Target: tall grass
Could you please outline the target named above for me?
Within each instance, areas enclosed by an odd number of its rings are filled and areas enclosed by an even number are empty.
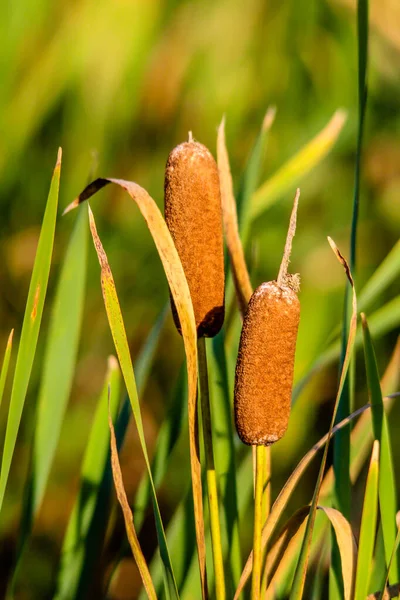
[[[253,142],[237,137],[235,153],[227,153],[237,132],[229,114],[219,127],[216,148],[225,240],[226,316],[222,330],[211,340],[197,339],[195,304],[190,281],[177,244],[152,196],[136,183],[119,179],[96,178],[63,212],[72,213],[57,220],[61,159],[59,151],[42,222],[22,324],[9,323],[0,376],[0,402],[6,421],[0,478],[0,503],[3,538],[18,520],[15,549],[3,574],[4,597],[19,598],[31,588],[32,597],[77,598],[120,598],[118,589],[129,590],[125,577],[127,564],[136,576],[129,598],[229,598],[340,598],[359,600],[386,591],[400,593],[399,540],[396,465],[398,458],[393,435],[400,374],[400,345],[395,336],[400,324],[399,299],[395,285],[400,273],[399,243],[389,251],[358,292],[361,265],[356,260],[365,118],[368,45],[368,2],[358,2],[358,122],[354,166],[355,178],[349,261],[341,231],[326,264],[347,294],[342,327],[338,310],[328,319],[323,295],[310,286],[306,261],[300,258],[308,247],[306,217],[312,213],[300,204],[297,236],[292,253],[295,270],[305,271],[303,290],[299,294],[302,310],[290,423],[284,438],[271,449],[240,444],[233,417],[233,385],[241,327],[252,294],[268,273],[277,273],[284,238],[274,237],[269,256],[261,232],[278,218],[281,231],[290,211],[283,203],[303,181],[305,199],[324,183],[331,154],[355,126],[351,111],[346,130],[346,112],[327,110],[322,120],[267,178],[263,166],[264,150],[273,150],[279,140],[274,131],[280,120],[280,110],[269,109]],[[30,584],[37,529],[48,510],[48,493],[57,478],[70,396],[86,401],[78,383],[86,364],[80,362],[80,347],[97,343],[85,297],[87,279],[104,305],[99,317],[108,336],[105,354],[112,354],[99,371],[97,398],[90,408],[90,428],[68,428],[67,459],[73,466],[75,478],[58,484],[57,501],[66,515],[57,536],[56,558],[39,565],[37,591]],[[124,278],[135,269],[113,246],[104,221],[104,213],[126,233],[124,219],[136,230],[129,247],[138,263],[160,258],[157,268],[165,290],[153,328],[143,327],[141,350],[131,329],[132,317],[139,329],[140,318],[125,297]],[[77,23],[90,22],[99,34],[108,31],[105,13],[100,9],[93,22],[89,3],[84,2],[56,32],[53,52],[43,56],[39,71],[43,112],[75,76],[71,65],[54,80],[52,93],[46,83],[54,61]],[[22,75],[24,93],[14,95],[24,121],[16,129],[10,152],[21,152],[35,123],[23,100],[33,84]],[[119,197],[110,211],[85,202],[109,184],[127,193],[134,202],[122,205],[129,216],[118,217]],[[140,10],[145,27],[140,48],[144,52],[161,19],[156,4]],[[154,284],[153,277],[131,279],[130,295],[148,292],[151,305],[161,284]],[[96,100],[106,136],[114,90],[104,88]],[[121,71],[129,72],[124,42],[136,47],[128,28],[121,28]],[[179,47],[179,33],[189,18],[182,7],[169,35]],[[182,339],[173,330],[165,303],[169,287]],[[133,461],[125,459],[133,442],[139,461],[133,487],[130,478]],[[17,490],[13,473],[25,452],[25,467]],[[82,437],[82,455],[77,461],[72,452],[72,437]],[[329,395],[319,422],[320,393],[330,385]],[[339,381],[333,390],[329,368],[339,364]],[[26,433],[24,416],[34,414],[34,431]],[[61,252],[63,235],[74,223],[65,254]],[[163,420],[152,428],[151,415],[157,407]],[[131,77],[141,72],[140,61],[131,66]],[[27,402],[37,392],[38,400],[34,411]],[[77,181],[63,183],[67,196]],[[177,48],[161,42],[161,53]],[[145,401],[156,394],[151,411]],[[273,357],[279,372],[279,347]],[[124,106],[116,121],[124,124]],[[266,399],[263,395],[257,409],[262,412]],[[280,405],[272,403],[278,422]],[[52,272],[53,248],[57,271]]]

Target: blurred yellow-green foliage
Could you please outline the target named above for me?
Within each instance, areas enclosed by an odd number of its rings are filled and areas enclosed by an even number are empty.
[[[325,125],[339,106],[348,111],[348,120],[336,146],[322,164],[300,182],[302,194],[291,265],[302,276],[302,316],[295,371],[301,376],[341,318],[344,278],[325,240],[329,234],[347,255],[352,206],[357,117],[357,66],[355,0],[121,0],[79,1],[17,0],[8,2],[0,20],[0,290],[0,352],[12,326],[19,337],[32,266],[51,173],[59,145],[63,150],[60,204],[63,209],[85,185],[94,161],[97,174],[133,180],[144,186],[162,207],[164,166],[171,147],[187,138],[188,129],[215,154],[217,127],[224,113],[234,179],[237,184],[268,105],[277,106],[277,116],[268,139],[262,181],[269,176]],[[397,240],[400,228],[400,6],[396,0],[371,1],[370,88],[363,156],[357,283],[359,289]],[[45,579],[55,560],[76,487],[80,461],[109,354],[114,351],[100,292],[97,260],[91,246],[83,331],[73,391],[44,505],[35,530],[38,541],[35,566]],[[134,204],[117,189],[108,189],[92,202],[97,221],[114,272],[134,358],[168,296],[168,288],[153,243]],[[62,217],[60,210],[48,299],[16,457],[0,526],[6,552],[12,552],[20,510],[45,335],[57,273],[75,216]],[[184,353],[170,316],[143,401],[143,411],[150,448]],[[292,198],[291,193],[269,210],[253,227],[250,252],[253,286],[277,275]],[[296,436],[283,442],[276,452],[276,466],[286,472],[310,442],[327,428],[316,423],[321,412],[330,415],[328,403],[336,387],[335,368],[308,387],[302,397],[304,425]],[[134,491],[142,465],[133,428],[123,455],[128,490]],[[377,341],[378,363],[383,370],[397,332]],[[0,417],[4,432],[7,402],[3,402]],[[381,301],[400,290],[398,284]],[[166,507],[172,493],[164,491]]]

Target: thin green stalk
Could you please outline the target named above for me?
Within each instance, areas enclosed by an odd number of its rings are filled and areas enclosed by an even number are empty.
[[[205,453],[207,485],[210,519],[213,559],[217,600],[225,600],[226,595],[220,524],[219,514],[217,484],[217,480],[215,468],[212,438],[211,417],[209,394],[206,349],[205,338],[199,338],[198,343],[198,352],[199,374],[203,436]]]
[[[362,150],[367,93],[368,27],[368,0],[357,0],[357,30],[358,52],[358,124],[353,203],[350,242],[350,253],[349,264],[351,272],[354,278],[356,274],[356,249],[360,191],[360,181]],[[334,444],[335,499],[337,507],[346,518],[350,518],[351,506],[351,486],[349,469],[350,461],[350,437],[351,429],[339,433]],[[355,366],[353,361],[350,368],[339,403],[337,418],[337,422],[348,416],[354,409],[354,398]],[[343,365],[346,349],[351,309],[351,290],[348,282],[346,286],[344,308],[342,338],[341,370]],[[337,545],[333,543],[331,579],[336,578],[336,583],[332,582],[330,589],[332,598],[338,597],[333,591],[332,584],[334,588],[340,579],[339,556]]]
[[[265,447],[264,454],[263,485],[262,510],[262,517],[263,521],[262,525],[263,527],[270,513],[271,495],[271,447]],[[264,598],[267,590],[268,584],[268,572],[267,568],[264,568],[263,573],[261,584],[261,598]],[[262,564],[264,564],[264,557],[262,560]]]
[[[253,562],[252,581],[251,596],[252,600],[260,600],[260,594],[262,559],[262,552],[261,535],[263,524],[263,498],[264,478],[265,456],[265,447],[261,445],[256,447],[256,477],[255,488],[254,511],[253,547]]]

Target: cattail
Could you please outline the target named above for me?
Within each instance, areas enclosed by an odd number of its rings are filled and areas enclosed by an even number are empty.
[[[190,133],[189,142],[178,145],[169,155],[166,167],[165,178],[165,218],[181,260],[188,283],[193,304],[198,337],[214,337],[222,327],[224,317],[224,266],[222,220],[219,178],[216,162],[207,148],[203,145],[193,141]],[[173,301],[172,308],[175,324],[180,332],[179,320]]]
[[[291,244],[296,225],[296,216],[299,193],[298,189],[293,209],[283,258],[277,281],[273,281],[261,284],[251,296],[243,323],[236,368],[234,403],[236,427],[240,438],[244,443],[252,445],[269,445],[280,439],[287,429],[290,412],[296,341],[300,316],[300,305],[297,295],[299,287],[299,276],[287,274]]]

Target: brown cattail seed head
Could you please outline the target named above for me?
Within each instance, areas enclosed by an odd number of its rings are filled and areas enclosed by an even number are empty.
[[[236,368],[234,404],[236,426],[239,436],[244,443],[252,445],[269,445],[280,439],[287,429],[290,412],[296,341],[300,316],[300,304],[296,294],[297,279],[287,279],[281,286],[274,281],[261,284],[252,295],[244,319]]]
[[[207,148],[200,143],[189,141],[178,146],[171,152],[168,158],[165,175],[165,218],[181,260],[188,283],[192,299],[198,336],[214,337],[222,327],[224,317],[224,265],[222,220],[219,177],[216,162]],[[180,332],[179,318],[172,301],[172,310],[176,326]]]

